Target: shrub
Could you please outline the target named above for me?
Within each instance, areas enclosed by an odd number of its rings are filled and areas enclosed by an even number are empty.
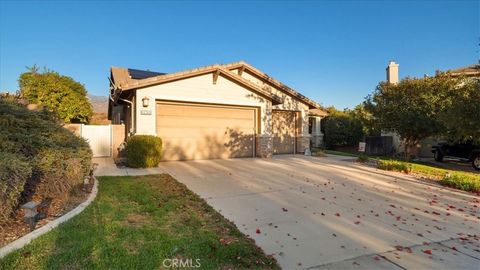
[[[32,167],[27,161],[23,160],[22,156],[17,154],[0,152],[0,218],[5,221],[15,208],[17,206],[20,195],[23,192],[25,183],[31,175],[32,171]]]
[[[411,166],[404,162],[393,160],[378,160],[377,165],[378,168],[384,170],[392,171],[396,171],[408,173],[411,171]]]
[[[357,162],[364,163],[368,161],[369,159],[369,157],[368,156],[364,154],[360,154],[357,159]]]
[[[0,98],[0,125],[0,154],[2,161],[9,166],[0,165],[0,173],[2,180],[7,179],[1,188],[3,193],[2,198],[9,198],[9,209],[14,210],[19,204],[33,199],[40,201],[48,198],[53,199],[52,203],[61,206],[73,187],[83,182],[83,178],[89,171],[91,164],[92,153],[88,144],[85,140],[76,136],[62,126],[55,115],[45,110],[37,111],[30,111],[14,100]],[[20,179],[26,177],[25,182],[21,186]],[[17,205],[10,204],[15,201]],[[3,199],[0,204],[4,203]]]
[[[126,152],[127,160],[127,164],[129,167],[138,168],[156,167],[161,160],[162,146],[162,142],[161,138],[155,136],[149,135],[137,135],[130,137],[127,141]]]
[[[447,174],[441,181],[440,179],[440,184],[451,187],[466,191],[475,192],[480,192],[480,176],[476,177],[463,174],[454,173],[452,174]]]
[[[364,135],[363,126],[361,122],[357,119],[349,112],[343,112],[337,111],[333,112],[323,120],[322,126],[325,134],[325,141],[326,145],[330,148],[340,146],[355,146],[360,142]]]

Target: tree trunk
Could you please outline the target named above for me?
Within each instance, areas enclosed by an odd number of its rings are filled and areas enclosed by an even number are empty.
[[[409,150],[410,144],[409,140],[405,140],[405,147],[404,151],[405,155],[405,160],[408,161],[409,159]]]

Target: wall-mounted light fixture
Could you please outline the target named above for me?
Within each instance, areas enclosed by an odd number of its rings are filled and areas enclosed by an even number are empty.
[[[142,100],[143,107],[148,107],[149,105],[149,100],[151,100],[147,97],[144,97]]]

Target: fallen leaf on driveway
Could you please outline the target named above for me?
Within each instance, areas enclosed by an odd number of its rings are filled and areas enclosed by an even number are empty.
[[[431,255],[432,253],[432,251],[430,250],[423,250],[424,253],[427,254]]]
[[[281,209],[285,212],[288,212],[288,209],[284,208]]]
[[[261,233],[260,229],[257,228],[256,231],[257,234],[260,234]]]
[[[340,214],[338,213],[336,213],[335,216],[340,217]]]
[[[356,221],[356,222],[353,223],[357,225],[361,223],[360,221]]]
[[[373,257],[373,259],[379,261],[381,259],[377,256]]]

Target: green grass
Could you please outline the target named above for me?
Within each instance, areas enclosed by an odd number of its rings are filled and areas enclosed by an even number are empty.
[[[404,172],[405,173],[413,173],[430,179],[439,181],[440,184],[465,191],[474,192],[480,192],[480,174],[445,169],[437,167],[437,166],[415,161],[409,162],[388,158],[390,157],[376,156],[369,156],[359,153],[359,154],[330,150],[323,151],[327,154],[339,155],[353,157],[358,157],[357,161],[362,163],[368,161],[369,158],[377,161],[377,167],[384,170]]]
[[[440,184],[465,191],[474,192],[480,192],[480,174],[465,172],[444,169],[435,167],[428,165],[412,162],[408,162],[396,160],[385,160],[377,159],[377,167],[380,169],[417,174],[433,180],[438,180]]]
[[[470,176],[466,176],[459,173],[454,173],[452,174],[447,176],[443,178],[440,182],[442,185],[466,191],[480,192],[480,176],[476,178],[476,179]]]
[[[393,171],[398,171],[408,173],[411,171],[411,163],[404,162],[395,160],[377,160],[377,168],[384,170]]]
[[[162,263],[166,259],[192,259],[194,263],[199,259],[202,269],[229,269],[262,268],[279,269],[276,261],[270,256],[266,256],[261,249],[256,246],[253,241],[241,233],[237,228],[184,186],[168,175],[158,175],[131,177],[100,177],[99,193],[97,198],[84,212],[52,231],[40,237],[24,248],[10,254],[0,261],[0,269],[154,269],[165,268]]]

